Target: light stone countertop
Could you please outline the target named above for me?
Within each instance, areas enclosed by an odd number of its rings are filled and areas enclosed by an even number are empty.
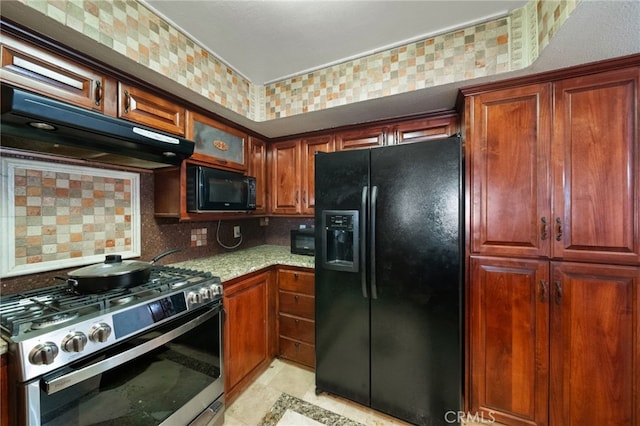
[[[214,276],[219,276],[223,282],[275,265],[280,265],[310,268],[315,268],[315,261],[313,256],[307,256],[291,254],[288,246],[264,245],[221,254],[205,258],[200,258],[171,264],[171,266],[181,267],[211,272]],[[6,340],[0,339],[0,354],[6,353],[8,346]]]
[[[263,245],[252,248],[221,254],[206,258],[201,258],[170,264],[173,266],[181,267],[211,272],[215,276],[219,276],[223,282],[242,276],[255,271],[275,265],[282,265],[309,268],[315,268],[315,261],[313,256],[308,256],[291,254],[288,246]]]

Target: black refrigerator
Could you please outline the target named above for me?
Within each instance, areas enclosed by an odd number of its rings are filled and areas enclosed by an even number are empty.
[[[359,150],[315,154],[315,200],[316,258],[315,262],[316,356],[316,391],[338,395],[415,424],[426,425],[448,425],[456,423],[457,414],[462,408],[462,213],[461,144],[459,136],[440,140]]]

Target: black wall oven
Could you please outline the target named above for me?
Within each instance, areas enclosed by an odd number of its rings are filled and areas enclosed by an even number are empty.
[[[12,373],[12,404],[16,410],[11,417],[19,425],[65,426],[77,425],[222,425],[224,421],[222,340],[223,312],[221,287],[198,286],[195,291],[185,290],[162,297],[111,314],[109,321],[102,318],[87,320],[95,325],[84,334],[82,325],[61,326],[61,335],[65,336],[57,346],[57,336],[49,334],[37,345],[29,344],[22,350],[19,343],[10,343],[10,368],[16,368]],[[48,358],[55,364],[60,356],[79,348],[75,343],[108,342],[112,339],[116,342],[87,356],[79,357],[34,378],[19,357],[23,355],[27,357],[29,366],[42,367]],[[152,323],[141,332],[130,332],[145,323]],[[74,343],[69,341],[81,334],[87,336]],[[102,332],[95,332],[96,327],[102,326]]]

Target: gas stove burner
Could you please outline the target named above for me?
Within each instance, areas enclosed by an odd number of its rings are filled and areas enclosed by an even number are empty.
[[[124,305],[134,300],[136,298],[132,295],[128,295],[120,298],[114,299],[109,301],[109,305],[112,306],[119,306]]]
[[[79,316],[78,312],[67,312],[63,313],[59,313],[47,316],[42,318],[38,318],[34,319],[30,328],[38,330],[43,329],[70,321],[78,317]]]
[[[191,284],[187,281],[177,281],[179,282],[171,283],[171,288],[174,289],[178,289],[186,285]]]

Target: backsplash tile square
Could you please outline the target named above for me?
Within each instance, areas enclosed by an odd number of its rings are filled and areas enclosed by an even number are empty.
[[[84,264],[104,260],[104,254],[117,253],[125,257],[140,256],[139,174],[133,173],[9,158],[2,158],[2,242],[3,254],[0,266],[1,276],[12,276]]]

